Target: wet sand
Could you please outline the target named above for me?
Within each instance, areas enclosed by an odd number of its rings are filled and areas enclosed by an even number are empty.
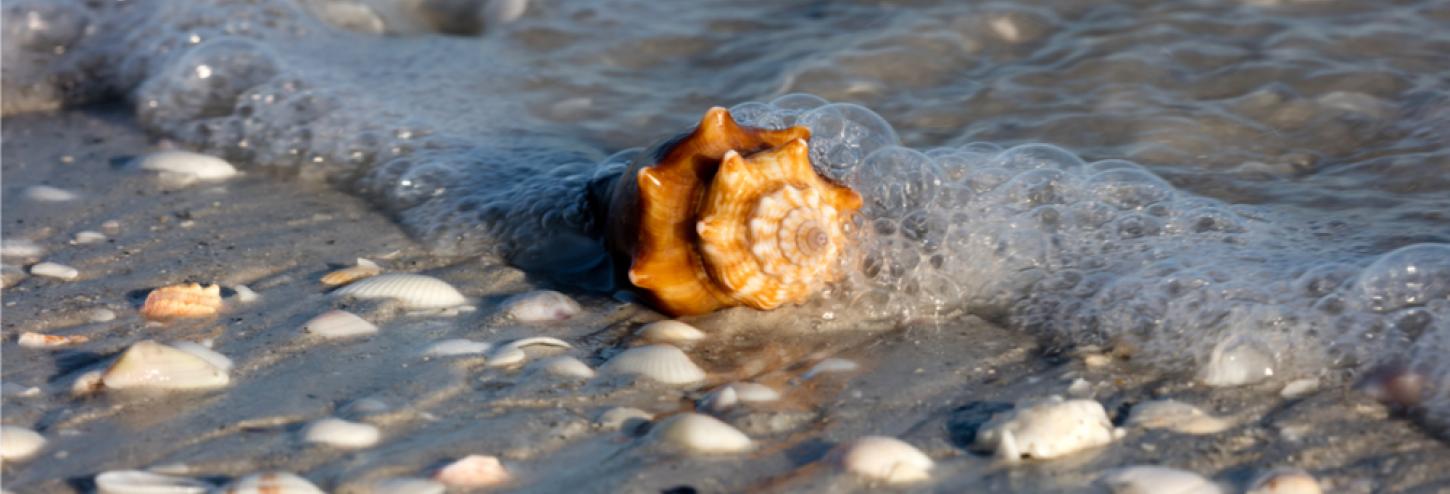
[[[156,468],[218,482],[270,468],[294,471],[331,492],[366,492],[370,482],[387,477],[426,477],[440,465],[468,454],[498,455],[517,479],[506,490],[522,492],[655,492],[687,486],[698,492],[850,492],[877,487],[842,474],[822,460],[834,445],[864,435],[893,435],[919,447],[938,463],[929,482],[902,490],[934,492],[1083,492],[1101,472],[1120,465],[1157,464],[1193,470],[1240,491],[1257,474],[1273,466],[1295,466],[1312,472],[1329,492],[1442,492],[1450,488],[1450,449],[1404,416],[1338,385],[1298,399],[1280,399],[1281,380],[1223,391],[1196,386],[1191,375],[1153,373],[1125,358],[1090,368],[1077,355],[1056,354],[1030,337],[972,317],[910,323],[885,331],[852,330],[848,321],[818,321],[785,311],[767,314],[738,309],[693,321],[712,336],[686,349],[712,375],[706,384],[682,388],[610,378],[573,382],[546,375],[530,365],[545,355],[568,353],[595,367],[632,343],[634,329],[661,316],[638,304],[572,292],[586,310],[571,320],[537,326],[510,321],[499,309],[506,296],[548,286],[518,270],[476,258],[435,257],[361,200],[294,177],[251,172],[223,183],[170,189],[153,175],[125,167],[126,158],[157,148],[121,108],[104,107],[4,119],[4,238],[27,238],[46,248],[44,257],[4,261],[24,267],[44,259],[79,269],[74,281],[29,277],[4,290],[3,357],[4,423],[35,429],[50,441],[36,458],[4,464],[5,490],[16,492],[91,492],[93,476],[107,470]],[[967,451],[972,431],[997,404],[1062,394],[1080,377],[1119,424],[1133,404],[1164,397],[1189,402],[1237,424],[1222,433],[1200,436],[1128,427],[1124,438],[1100,450],[1057,460],[1011,465]],[[737,407],[719,415],[755,440],[752,453],[714,457],[683,456],[660,449],[642,428],[611,429],[596,423],[600,413],[615,407],[637,407],[659,418],[687,410],[714,386],[744,378],[769,385],[784,394],[781,402]],[[94,396],[72,397],[72,381],[142,339],[207,342],[236,363],[229,386],[216,391],[156,393],[106,391]],[[330,296],[318,277],[361,256],[379,261],[389,272],[419,272],[445,279],[476,300],[476,311],[414,314],[391,303],[357,302]],[[229,296],[226,312],[214,319],[147,325],[136,312],[148,289],[185,281],[250,286],[262,299],[245,305]],[[477,357],[424,358],[423,348],[450,337],[495,342],[536,335],[554,336],[574,344],[570,350],[529,348],[529,363],[496,369]],[[331,415],[380,426],[383,438],[377,446],[353,452],[302,443],[302,426]],[[378,335],[327,342],[298,330],[304,321],[330,308],[346,308],[381,326]],[[15,339],[25,331],[89,336],[91,341],[65,349],[21,349]],[[826,356],[860,362],[857,371],[803,379],[804,372]],[[41,183],[81,194],[69,203],[37,203],[22,192]],[[100,230],[110,238],[99,245],[70,245],[74,233]],[[113,321],[88,322],[97,307],[115,312]]]

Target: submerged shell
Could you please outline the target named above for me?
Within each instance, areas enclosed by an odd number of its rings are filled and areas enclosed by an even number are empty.
[[[851,372],[857,370],[860,366],[855,362],[844,358],[831,358],[823,359],[802,375],[802,379],[808,380],[822,374]]]
[[[581,313],[581,307],[575,300],[560,292],[549,290],[539,290],[524,293],[510,297],[503,302],[507,314],[515,320],[527,323],[535,323],[561,321],[569,319]]]
[[[418,478],[398,477],[378,480],[370,483],[367,492],[378,494],[444,494],[447,489],[447,485],[434,480]]]
[[[378,331],[378,327],[372,323],[352,313],[341,310],[329,310],[305,322],[301,328],[303,332],[317,335],[326,338],[342,338],[374,334]]]
[[[1218,344],[1211,353],[1210,359],[1199,372],[1199,379],[1206,385],[1217,387],[1236,386],[1255,383],[1268,379],[1274,375],[1275,359],[1272,351],[1262,343],[1251,337],[1240,336],[1230,338]]]
[[[892,484],[917,482],[928,479],[934,463],[928,456],[913,446],[896,438],[881,436],[866,436],[844,445],[837,452],[839,465],[846,471],[870,480],[881,481]]]
[[[323,276],[320,281],[324,284],[330,286],[336,286],[345,285],[358,280],[378,275],[382,273],[382,268],[374,262],[363,258],[358,258],[355,265],[330,272]]]
[[[223,159],[207,155],[192,152],[176,150],[171,150],[152,153],[140,158],[137,166],[141,169],[175,175],[179,178],[206,181],[224,180],[237,174],[235,167]]]
[[[1219,433],[1234,426],[1233,422],[1210,415],[1193,405],[1173,400],[1156,400],[1137,404],[1132,409],[1127,424],[1152,429],[1166,429],[1182,433],[1199,435]]]
[[[73,267],[53,262],[41,262],[30,267],[29,273],[34,276],[46,277],[68,281],[76,279],[79,275],[78,270]]]
[[[30,458],[40,451],[47,441],[43,436],[29,429],[16,426],[5,425],[0,427],[0,459],[7,461],[22,461]]]
[[[859,194],[828,182],[815,173],[805,150],[809,132],[804,126],[775,130],[739,126],[725,108],[710,108],[694,131],[669,143],[657,153],[648,153],[626,171],[612,191],[608,243],[612,249],[630,256],[629,279],[662,311],[677,315],[699,314],[742,304],[763,310],[802,300],[818,286],[834,277],[834,264],[844,244],[841,222],[861,205]]]
[[[18,337],[17,342],[20,346],[28,348],[53,348],[62,347],[80,344],[87,342],[90,338],[84,335],[51,335],[27,331],[23,333]]]
[[[439,470],[433,478],[438,481],[450,486],[469,488],[483,488],[501,485],[511,481],[511,476],[507,470],[495,456],[481,455],[470,455],[451,463]]]
[[[425,356],[438,357],[477,354],[484,354],[494,347],[492,344],[485,342],[477,342],[470,340],[458,338],[459,339],[449,339],[436,342],[428,346],[423,352]]]
[[[595,371],[582,361],[572,356],[557,356],[544,360],[539,363],[539,368],[551,375],[561,377],[584,379],[591,379],[596,375]]]
[[[1134,466],[1108,471],[1097,480],[1113,494],[1220,494],[1224,491],[1219,486],[1195,473],[1172,468],[1156,466]]]
[[[249,475],[238,480],[220,492],[226,494],[324,494],[326,493],[304,478],[289,472],[274,471]]]
[[[736,453],[750,450],[753,446],[751,439],[737,429],[713,417],[695,413],[682,413],[666,419],[651,431],[651,435],[659,442],[669,448],[688,453],[703,454],[723,454]]]
[[[200,318],[214,316],[221,310],[222,304],[219,285],[203,286],[197,283],[187,283],[157,288],[149,293],[140,311],[141,315],[148,320],[159,321],[181,318]]]
[[[135,343],[102,374],[101,381],[106,387],[116,389],[139,388],[168,389],[206,389],[224,386],[230,381],[226,371],[217,367],[203,358],[183,350],[164,345],[150,340]]]
[[[996,415],[979,430],[973,446],[976,449],[994,452],[1011,463],[1022,459],[1049,459],[1107,445],[1122,434],[1113,426],[1101,404],[1093,400],[1062,400],[1059,396],[1051,399]]]
[[[209,492],[213,487],[212,485],[195,479],[166,475],[138,470],[105,471],[94,478],[98,494],[203,494]]]
[[[405,307],[413,309],[437,309],[454,307],[466,304],[468,300],[455,288],[443,280],[425,275],[397,273],[381,275],[354,282],[337,290],[334,294],[362,299],[392,299],[401,302]]]
[[[628,349],[615,356],[603,365],[601,370],[607,374],[618,374],[642,376],[662,383],[679,385],[703,381],[706,377],[706,373],[692,361],[687,354],[675,347],[667,345],[652,345]]]
[[[381,436],[381,432],[376,426],[329,417],[314,422],[308,425],[303,433],[303,438],[306,442],[323,444],[342,449],[360,449],[370,447],[376,444]]]
[[[640,338],[646,341],[653,342],[678,344],[692,342],[704,339],[707,335],[702,331],[686,323],[675,320],[662,320],[647,324],[640,328],[636,334]]]

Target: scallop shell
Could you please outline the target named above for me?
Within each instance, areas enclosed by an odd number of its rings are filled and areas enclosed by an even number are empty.
[[[869,436],[860,438],[845,445],[837,453],[839,465],[846,471],[867,479],[893,484],[909,483],[927,480],[935,463],[928,456],[913,446],[896,438],[881,436]]]
[[[363,299],[391,299],[399,301],[406,307],[412,309],[437,309],[454,307],[466,304],[468,300],[456,289],[445,281],[429,276],[414,274],[382,274],[381,275],[354,282],[333,292],[340,296],[347,296]]]
[[[31,458],[42,449],[47,441],[43,436],[31,430],[22,427],[5,425],[0,427],[0,459],[7,461],[21,461]]]
[[[90,338],[84,335],[51,335],[27,331],[23,333],[18,337],[17,342],[20,346],[28,348],[53,348],[62,347],[80,344],[87,342]]]
[[[435,474],[434,479],[450,486],[470,488],[483,488],[501,485],[509,482],[512,478],[507,470],[496,457],[485,455],[469,455],[442,468]]]
[[[1098,482],[1104,486],[1113,494],[1220,494],[1224,491],[1219,486],[1195,473],[1172,468],[1156,466],[1134,466],[1109,471],[1099,478]]]
[[[222,304],[219,285],[202,286],[196,283],[187,283],[157,288],[149,293],[140,311],[141,315],[148,320],[162,321],[180,318],[201,318],[214,316],[220,311]]]
[[[1127,424],[1152,429],[1166,429],[1187,434],[1202,435],[1218,433],[1233,427],[1234,422],[1210,415],[1193,405],[1173,400],[1156,400],[1138,404],[1132,408]]]
[[[675,320],[662,320],[647,324],[639,329],[636,336],[646,341],[677,344],[698,341],[704,339],[707,335],[702,331],[686,323]]]
[[[224,494],[325,494],[324,492],[306,479],[289,472],[274,471],[249,475],[238,480],[221,491]]]
[[[374,334],[378,331],[378,327],[370,322],[352,313],[341,310],[329,310],[305,322],[301,328],[303,332],[317,335],[326,338],[343,338]]]
[[[76,279],[79,275],[78,270],[73,267],[53,262],[41,262],[30,267],[29,273],[34,276],[46,277],[68,281]]]
[[[229,382],[228,374],[203,358],[183,350],[164,345],[150,340],[144,340],[133,345],[102,374],[101,381],[107,388],[119,389],[136,388],[171,389],[206,389],[224,386]]]
[[[357,258],[355,265],[330,272],[323,276],[320,281],[325,285],[332,286],[338,286],[348,284],[358,280],[378,275],[382,273],[382,268],[374,262],[363,258]]]
[[[1305,470],[1294,468],[1281,468],[1269,471],[1257,477],[1251,484],[1246,494],[1322,494],[1322,488],[1316,479]]]
[[[629,278],[659,310],[676,315],[700,314],[740,304],[764,310],[803,300],[838,275],[836,266],[846,245],[843,222],[862,205],[860,196],[849,189],[829,182],[813,171],[805,142],[810,133],[804,126],[775,130],[739,126],[725,108],[710,108],[695,130],[635,162],[619,179],[611,193],[607,243],[615,251],[630,257]]]
[[[1064,400],[1055,396],[1050,399],[996,415],[980,429],[973,445],[975,449],[995,452],[1011,463],[1025,458],[1038,459],[1050,459],[1107,445],[1121,435],[1113,426],[1101,404],[1093,400]]]
[[[502,305],[506,308],[507,314],[515,320],[527,323],[553,322],[566,320],[575,316],[581,312],[581,306],[571,298],[560,292],[549,290],[539,290],[513,296],[505,300]]]
[[[376,426],[329,417],[311,423],[303,430],[303,438],[305,442],[323,444],[342,449],[358,449],[367,448],[377,444],[381,436],[381,432]]]
[[[663,383],[676,385],[687,384],[703,381],[706,377],[705,372],[700,368],[680,349],[667,345],[650,345],[628,349],[616,355],[602,366],[601,371],[607,374],[637,375]]]
[[[753,446],[751,439],[739,430],[711,416],[694,413],[682,413],[668,418],[654,428],[650,433],[655,440],[669,448],[692,454],[725,454],[749,451]]]
[[[168,174],[190,180],[213,181],[227,179],[237,174],[236,168],[226,161],[216,157],[187,151],[172,150],[152,153],[140,158],[137,165],[140,169]]]
[[[179,477],[137,470],[105,471],[94,478],[98,494],[203,494],[209,492],[214,486],[198,480],[184,477]]]

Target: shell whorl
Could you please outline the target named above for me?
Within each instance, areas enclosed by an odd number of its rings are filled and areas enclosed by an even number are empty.
[[[842,223],[861,206],[861,196],[816,174],[809,160],[807,146],[808,130],[802,127],[774,130],[741,127],[723,108],[711,108],[695,131],[665,145],[651,163],[633,165],[617,183],[611,199],[610,247],[630,253],[629,279],[661,310],[676,315],[701,314],[725,307],[743,305],[765,310],[804,300],[836,275],[834,268],[848,242]]]

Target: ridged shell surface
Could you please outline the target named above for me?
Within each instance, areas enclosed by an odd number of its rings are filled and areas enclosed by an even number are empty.
[[[181,318],[201,318],[214,316],[220,311],[222,304],[219,285],[202,286],[196,283],[186,283],[158,288],[149,292],[140,312],[147,320],[162,321]]]
[[[652,430],[651,435],[668,448],[692,454],[725,454],[749,451],[753,446],[750,438],[734,427],[708,415],[693,413],[682,413],[666,419]]]
[[[374,334],[378,331],[378,327],[370,322],[352,313],[341,310],[329,310],[305,322],[301,328],[303,332],[317,335],[326,338],[344,338]]]
[[[105,471],[94,478],[98,494],[203,494],[208,492],[215,486],[195,479],[165,475],[139,470]]]
[[[444,281],[430,276],[414,274],[399,274],[380,275],[354,282],[334,292],[340,296],[348,296],[363,299],[392,299],[401,302],[405,307],[413,309],[437,309],[454,307],[466,304],[468,300],[456,288]]]
[[[844,445],[839,452],[839,461],[842,468],[846,471],[864,478],[893,484],[917,482],[928,479],[935,463],[927,455],[912,445],[895,438],[883,436],[866,436]]]
[[[326,494],[322,490],[306,479],[289,472],[274,471],[249,475],[238,480],[220,492],[227,494]]]
[[[146,340],[134,344],[113,363],[102,376],[102,383],[108,388],[118,389],[141,388],[182,390],[193,389],[207,389],[225,386],[230,381],[227,373],[206,360],[191,353],[152,341]]]
[[[705,372],[692,361],[681,349],[667,345],[650,345],[625,350],[612,358],[602,366],[601,370],[607,374],[619,374],[640,376],[666,384],[679,385],[703,381],[706,377]]]

